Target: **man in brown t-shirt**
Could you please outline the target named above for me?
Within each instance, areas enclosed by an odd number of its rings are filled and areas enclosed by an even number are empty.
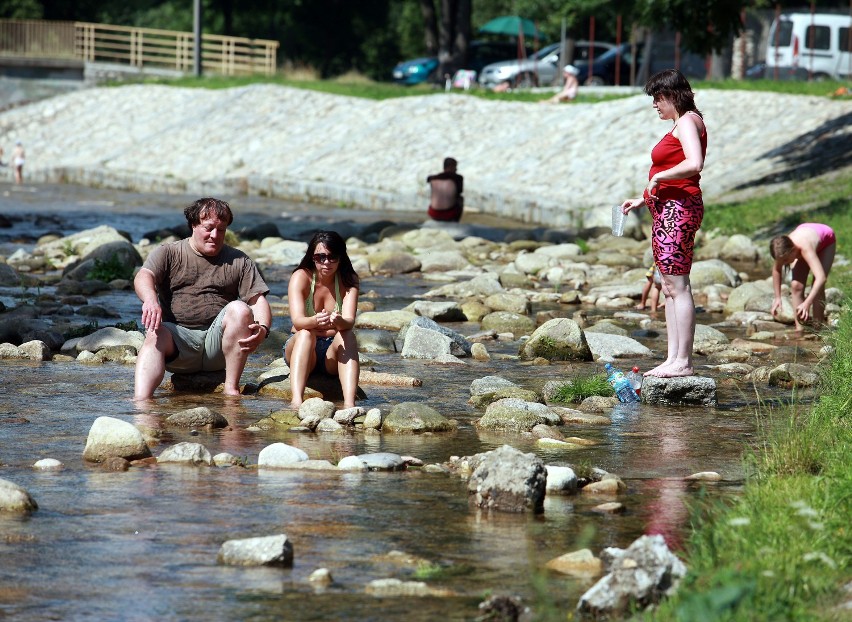
[[[145,340],[137,358],[134,399],[150,399],[167,371],[184,373],[225,370],[224,394],[240,395],[240,378],[248,357],[269,335],[272,312],[265,296],[270,292],[255,264],[243,252],[224,244],[225,232],[234,219],[229,204],[218,199],[204,198],[187,207],[183,212],[192,231],[190,238],[160,246],[151,253],[134,279],[135,290],[142,303],[142,324],[146,330]]]

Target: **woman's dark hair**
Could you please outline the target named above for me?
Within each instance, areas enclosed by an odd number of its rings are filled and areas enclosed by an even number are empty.
[[[360,281],[348,256],[344,239],[336,231],[318,231],[310,240],[305,256],[294,270],[304,269],[312,274],[315,270],[313,255],[317,246],[322,243],[328,249],[329,253],[338,259],[339,263],[337,272],[346,288],[357,287]]]
[[[668,69],[657,73],[650,77],[644,88],[645,93],[652,97],[662,96],[672,103],[680,116],[692,111],[703,117],[702,113],[698,110],[694,102],[694,94],[686,77],[679,71],[675,69]]]
[[[184,209],[184,215],[190,228],[199,224],[204,217],[214,216],[230,225],[233,221],[233,215],[229,204],[225,201],[213,198],[203,198],[196,201]]]

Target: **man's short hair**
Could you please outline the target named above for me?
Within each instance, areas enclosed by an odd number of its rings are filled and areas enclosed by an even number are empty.
[[[229,204],[225,201],[213,198],[201,198],[185,208],[184,213],[188,224],[190,228],[200,224],[201,220],[206,217],[214,216],[230,225],[233,221],[233,215]]]
[[[444,170],[457,167],[457,162],[454,158],[448,157],[444,159],[443,166]]]

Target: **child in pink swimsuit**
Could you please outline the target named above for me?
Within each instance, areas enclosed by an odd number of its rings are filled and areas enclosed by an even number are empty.
[[[818,223],[802,223],[791,234],[774,237],[770,243],[770,253],[775,261],[772,272],[775,296],[771,311],[775,316],[782,305],[781,289],[782,271],[785,266],[792,264],[791,293],[796,330],[802,330],[801,322],[809,320],[812,305],[814,323],[820,325],[825,323],[825,285],[834,259],[836,248],[836,237],[834,232],[829,226]],[[806,298],[804,295],[808,275],[811,271],[814,276],[810,292]]]

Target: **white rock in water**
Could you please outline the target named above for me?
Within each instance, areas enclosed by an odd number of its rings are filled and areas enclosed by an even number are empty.
[[[64,464],[58,460],[50,458],[38,460],[35,464],[34,462],[33,468],[41,470],[60,470],[64,468]]]

